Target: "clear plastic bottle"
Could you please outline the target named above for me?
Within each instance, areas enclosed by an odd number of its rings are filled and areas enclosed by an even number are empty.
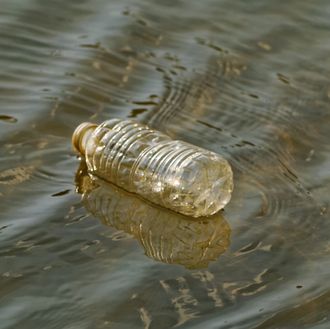
[[[76,128],[72,140],[74,148],[85,157],[88,168],[92,173],[129,191],[140,195],[146,199],[185,215],[196,217],[212,215],[224,207],[230,200],[233,187],[233,179],[231,167],[226,160],[219,155],[179,140],[173,140],[168,136],[145,125],[129,120],[111,119],[99,125],[88,123],[83,123]]]

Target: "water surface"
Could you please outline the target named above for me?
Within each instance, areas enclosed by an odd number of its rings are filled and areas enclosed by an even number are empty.
[[[185,1],[90,1],[2,0],[0,14],[0,203],[0,328],[47,328],[51,329],[96,328],[328,328],[330,303],[329,215],[330,169],[330,64],[330,4],[326,1],[231,1],[227,0]],[[82,121],[100,122],[113,117],[136,119],[178,138],[222,154],[229,160],[234,170],[235,188],[231,202],[220,215],[223,219],[215,230],[217,239],[224,233],[223,248],[199,268],[169,261],[132,232],[119,225],[106,225],[89,209],[76,191],[78,160],[72,150],[70,139],[74,128]],[[201,229],[171,216],[173,227]],[[173,238],[171,248],[178,250],[179,242]],[[148,221],[147,231],[152,231],[153,224]],[[118,205],[126,204],[124,195]],[[209,232],[209,225],[200,232]],[[110,216],[110,221],[121,220]]]

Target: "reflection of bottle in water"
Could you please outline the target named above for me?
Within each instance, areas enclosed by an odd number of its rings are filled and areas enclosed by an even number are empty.
[[[131,192],[137,193],[153,202],[189,216],[197,217],[211,215],[223,208],[229,202],[233,186],[232,171],[227,161],[217,154],[181,141],[175,141],[166,135],[141,124],[128,120],[113,119],[105,122],[98,126],[90,123],[82,123],[73,134],[73,145],[86,159],[89,170],[95,174]]]
[[[105,225],[109,225],[132,235],[142,244],[147,256],[159,261],[171,264],[181,264],[188,268],[202,268],[207,266],[209,262],[217,259],[228,248],[230,241],[230,227],[220,213],[211,216],[194,219],[144,201],[134,194],[125,191],[94,176],[90,176],[84,171],[79,171],[77,177],[77,189],[82,195],[83,202],[87,210],[102,221]]]

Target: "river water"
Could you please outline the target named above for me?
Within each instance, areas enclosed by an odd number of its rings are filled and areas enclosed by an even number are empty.
[[[325,0],[306,1],[216,0],[133,1],[82,0],[78,1],[2,0],[0,11],[0,200],[0,329],[179,328],[330,328],[330,244],[329,240],[330,142],[330,3]],[[83,121],[99,122],[115,117],[136,119],[177,138],[219,153],[226,157],[233,167],[235,188],[230,204],[217,217],[194,222],[146,203],[113,187],[94,184],[85,173],[71,147],[71,135],[76,126]]]

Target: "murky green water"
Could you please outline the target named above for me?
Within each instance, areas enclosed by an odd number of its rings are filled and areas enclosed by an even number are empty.
[[[2,0],[0,10],[0,201],[0,328],[48,329],[97,328],[330,328],[330,244],[329,240],[330,142],[330,4],[327,0],[305,1],[152,1],[90,1]],[[74,128],[82,121],[100,122],[111,117],[135,118],[168,134],[222,154],[231,162],[235,177],[235,189],[231,203],[214,222],[193,223],[139,203],[115,190],[90,190],[84,200],[75,190],[77,181],[80,192],[88,183],[78,171],[79,163],[71,148],[70,139]],[[112,200],[112,206],[103,209],[101,200]]]

